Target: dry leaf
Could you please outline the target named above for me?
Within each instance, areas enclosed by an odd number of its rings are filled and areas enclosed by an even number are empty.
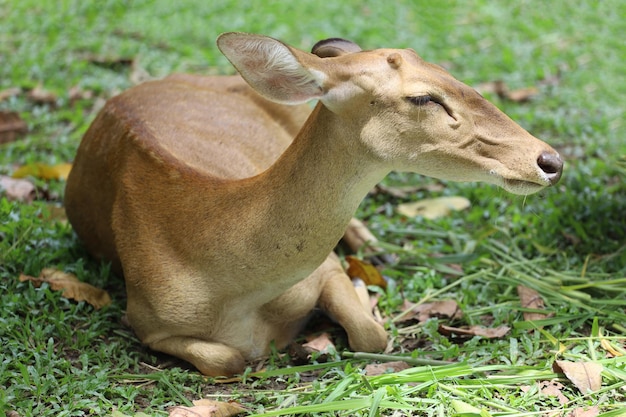
[[[34,200],[36,193],[35,186],[30,182],[24,179],[16,179],[6,176],[0,175],[0,192],[3,192],[6,196],[8,200],[29,203]]]
[[[0,91],[0,102],[12,97],[19,95],[21,92],[21,88],[15,87],[11,88],[10,88]]]
[[[307,342],[302,345],[303,347],[311,352],[328,353],[330,350],[336,348],[331,340],[328,333],[324,332],[314,337],[307,337]]]
[[[15,141],[20,136],[26,133],[28,130],[26,122],[21,118],[17,112],[4,111],[0,111],[0,144]]]
[[[291,343],[288,347],[288,353],[292,360],[297,363],[305,363],[311,360],[313,354],[316,354],[316,360],[322,362],[326,361],[329,352],[336,348],[330,338],[329,334],[324,332],[316,336],[306,336],[307,342],[303,344],[295,343]]]
[[[535,96],[539,94],[539,90],[535,87],[529,87],[525,88],[509,91],[505,98],[511,101],[520,103],[525,102],[531,100]]]
[[[28,99],[34,103],[37,104],[43,105],[47,104],[52,106],[56,105],[57,100],[57,96],[53,93],[49,91],[44,89],[41,85],[37,85],[36,87],[29,91],[28,95]]]
[[[440,333],[446,336],[449,336],[453,334],[464,337],[469,337],[478,336],[488,338],[499,338],[505,336],[511,329],[507,326],[503,325],[496,328],[486,328],[482,326],[474,326],[458,328],[444,325],[439,325],[439,333]]]
[[[565,405],[569,402],[568,398],[561,391],[566,387],[558,381],[543,381],[539,383],[539,387],[542,393],[547,396],[556,396],[560,404]]]
[[[13,174],[13,178],[22,178],[30,176],[47,180],[59,179],[66,180],[72,167],[72,165],[68,163],[64,163],[55,165],[49,165],[40,163],[31,164],[25,165],[17,169]]]
[[[351,256],[346,256],[346,260],[348,263],[347,273],[350,278],[360,278],[367,285],[374,285],[382,288],[386,288],[387,284],[383,277],[376,267],[369,263],[362,261],[355,257]]]
[[[526,102],[539,93],[538,87],[530,87],[513,90],[509,90],[507,85],[501,80],[482,83],[474,88],[482,94],[489,93],[498,95],[501,99],[509,100],[515,102]]]
[[[470,202],[467,198],[461,197],[437,197],[439,198],[425,199],[417,202],[401,204],[397,206],[398,213],[408,217],[412,217],[421,216],[430,220],[449,215],[453,211],[459,211],[470,207]]]
[[[600,343],[603,349],[612,357],[619,357],[623,356],[623,353],[618,350],[617,349],[608,339],[602,338],[601,337]]]
[[[89,90],[83,90],[78,86],[74,86],[69,89],[68,94],[68,99],[71,104],[73,104],[77,101],[82,100],[87,100],[92,99],[94,95],[93,91]]]
[[[542,310],[545,306],[543,300],[538,292],[534,290],[524,286],[518,284],[517,290],[521,305],[524,308]],[[523,314],[524,320],[531,321],[545,319],[551,315],[546,314],[530,312],[524,312]]]
[[[574,362],[558,360],[553,365],[554,372],[562,373],[578,388],[581,393],[586,394],[590,391],[598,391],[601,387],[602,379],[601,374],[603,367],[601,364],[593,362]]]
[[[342,239],[354,253],[366,246],[370,247],[373,243],[378,242],[376,238],[360,220],[352,218],[346,230]]]
[[[67,273],[51,268],[44,268],[40,273],[39,278],[21,274],[19,278],[20,282],[29,281],[38,287],[43,283],[48,283],[51,289],[63,291],[62,295],[66,298],[78,301],[85,301],[98,309],[111,304],[111,299],[108,293],[103,290],[86,283],[79,281],[75,275]]]
[[[392,372],[398,372],[411,367],[409,364],[403,361],[393,361],[377,364],[370,364],[366,365],[365,370],[366,375],[371,376],[381,375]]]
[[[223,402],[204,399],[193,401],[194,406],[190,407],[182,406],[178,406],[174,407],[169,410],[169,417],[228,417],[240,414],[246,411],[242,406],[234,402]]]
[[[592,406],[588,408],[587,409],[579,407],[570,412],[567,417],[595,417],[599,415],[600,413],[598,406]],[[624,414],[619,414],[623,416],[626,415],[625,411]]]
[[[429,303],[425,303],[417,305],[405,299],[403,307],[403,313],[394,321],[399,322],[417,319],[420,323],[426,322],[429,318],[434,317],[457,319],[462,317],[463,313],[456,302],[452,300],[437,301]]]

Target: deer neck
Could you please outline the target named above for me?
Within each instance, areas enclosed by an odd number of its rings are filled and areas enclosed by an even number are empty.
[[[276,259],[276,264],[268,267],[282,269],[293,277],[291,285],[310,274],[325,258],[339,241],[358,206],[369,190],[387,174],[388,170],[367,153],[358,148],[361,144],[358,138],[345,136],[359,133],[357,129],[345,128],[350,121],[342,120],[319,103],[296,139],[274,165],[261,174],[249,180],[246,192],[251,194],[249,211],[255,211],[260,220],[250,228],[254,236],[249,236],[251,243],[265,248],[259,251],[265,258]]]

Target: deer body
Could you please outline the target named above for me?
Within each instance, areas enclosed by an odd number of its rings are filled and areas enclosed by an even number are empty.
[[[387,334],[360,302],[332,251],[365,194],[392,169],[409,170],[445,179],[492,182],[523,195],[557,182],[563,164],[554,150],[522,129],[476,93],[438,67],[426,63],[411,50],[379,50],[364,52],[345,40],[332,40],[318,44],[311,55],[264,36],[230,33],[221,36],[217,44],[244,77],[200,77],[179,75],[140,85],[110,100],[84,137],[67,184],[66,201],[67,216],[92,255],[109,260],[125,275],[128,295],[127,315],[139,338],[150,347],[186,359],[207,375],[226,375],[242,371],[246,360],[267,354],[271,340],[281,348],[291,340],[316,306],[330,314],[346,329],[351,349],[369,351],[384,350]],[[321,100],[311,113],[307,105],[293,106],[311,99]]]

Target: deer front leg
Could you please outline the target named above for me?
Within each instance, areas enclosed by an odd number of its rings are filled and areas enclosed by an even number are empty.
[[[336,255],[331,254],[321,266],[315,272],[323,282],[318,302],[319,307],[342,326],[347,334],[350,348],[355,351],[373,352],[384,351],[387,345],[387,334],[383,327],[375,321],[371,312],[363,306],[350,279],[344,271]]]
[[[220,343],[211,342],[192,337],[178,336],[174,336],[148,344],[151,349],[169,354],[185,360],[193,365],[203,374],[209,376],[228,376],[243,373],[246,363],[239,351],[235,349]]]

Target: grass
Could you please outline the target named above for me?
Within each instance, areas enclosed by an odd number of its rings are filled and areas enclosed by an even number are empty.
[[[514,103],[489,94],[489,98],[531,132],[558,148],[566,160],[566,170],[559,186],[526,198],[511,196],[491,186],[447,183],[442,191],[432,191],[440,182],[410,174],[393,174],[384,181],[387,186],[426,185],[405,199],[383,193],[371,194],[358,211],[396,260],[383,272],[393,280],[378,302],[383,316],[398,317],[403,301],[457,300],[465,315],[454,325],[508,325],[513,328],[505,338],[461,340],[441,335],[437,327],[449,319],[432,319],[423,324],[388,323],[394,349],[387,357],[342,351],[341,343],[329,362],[292,367],[287,356],[274,354],[265,372],[247,374],[241,383],[217,384],[171,358],[146,350],[120,321],[125,304],[123,282],[111,278],[107,266],[92,262],[56,209],[62,205],[64,181],[34,179],[39,197],[30,205],[0,199],[0,410],[23,416],[136,414],[165,415],[168,407],[204,397],[238,400],[254,415],[319,415],[536,416],[554,410],[563,417],[578,407],[597,406],[602,417],[624,415],[626,368],[623,354],[626,340],[626,184],[626,144],[623,139],[626,87],[622,77],[626,48],[618,35],[626,30],[626,4],[618,0],[580,2],[574,7],[565,2],[520,1],[513,4],[486,1],[394,2],[233,2],[102,1],[14,2],[0,0],[0,91],[19,86],[23,93],[0,102],[0,110],[17,111],[28,124],[30,133],[16,142],[0,145],[0,174],[11,175],[18,166],[38,162],[53,164],[71,161],[81,137],[103,101],[131,85],[139,67],[155,78],[172,72],[233,73],[213,44],[218,33],[231,30],[265,33],[307,50],[318,39],[337,35],[352,39],[366,47],[413,47],[427,60],[444,64],[456,77],[472,85],[501,79],[512,89],[536,86],[540,93],[529,103]],[[85,303],[67,301],[44,285],[38,289],[16,280],[21,272],[32,275],[52,265],[111,292],[114,304],[97,312]],[[434,221],[404,218],[393,211],[398,203],[436,195],[463,195],[472,201],[471,209]],[[602,363],[602,389],[583,394],[551,367],[556,359]],[[539,291],[551,316],[538,323],[524,321],[515,289],[521,284]],[[364,376],[364,367],[373,361],[405,360],[412,368],[376,376]],[[25,92],[39,85],[57,96],[54,104],[33,103]],[[541,392],[538,382],[559,380],[567,405]],[[72,86],[93,94],[74,101],[68,96]],[[428,361],[454,361],[446,366]]]

